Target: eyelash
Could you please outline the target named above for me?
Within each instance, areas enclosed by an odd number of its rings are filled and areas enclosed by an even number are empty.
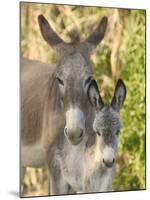
[[[60,84],[64,86],[64,84],[62,80],[58,77],[57,78],[57,79],[59,83]]]
[[[98,130],[96,133],[100,136],[101,136],[101,134]]]

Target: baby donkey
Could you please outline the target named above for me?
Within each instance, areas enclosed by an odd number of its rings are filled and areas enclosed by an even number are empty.
[[[114,95],[110,104],[104,104],[104,103],[99,93],[98,87],[95,80],[92,80],[88,89],[88,93],[89,99],[91,103],[94,108],[95,116],[93,120],[93,128],[94,132],[90,134],[86,134],[83,141],[79,145],[75,146],[71,145],[68,141],[65,136],[61,140],[61,146],[57,145],[57,148],[53,148],[51,154],[53,158],[51,161],[51,170],[50,172],[52,176],[51,189],[51,194],[66,194],[70,193],[70,191],[86,193],[91,192],[98,192],[111,191],[112,187],[112,181],[114,176],[115,170],[115,153],[117,149],[119,133],[122,125],[119,112],[124,102],[126,95],[126,88],[122,80],[119,79],[116,86],[115,90]]]

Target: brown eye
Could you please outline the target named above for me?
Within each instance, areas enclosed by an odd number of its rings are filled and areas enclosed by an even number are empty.
[[[58,77],[56,77],[57,80],[59,84],[64,86],[64,82]]]
[[[101,134],[97,129],[96,133],[100,136],[101,136]]]
[[[116,135],[119,135],[120,131],[119,129],[116,133]]]

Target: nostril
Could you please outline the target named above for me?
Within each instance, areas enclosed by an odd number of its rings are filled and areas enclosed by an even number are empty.
[[[112,167],[115,161],[115,159],[111,160],[113,161],[107,160],[107,161],[103,159],[103,163],[109,168]]]
[[[103,158],[103,162],[105,165],[105,160]]]
[[[67,136],[67,127],[64,128],[64,132]]]
[[[70,139],[73,140],[74,140],[74,135],[69,136]]]
[[[79,137],[80,138],[81,138],[83,134],[83,130],[81,130]]]

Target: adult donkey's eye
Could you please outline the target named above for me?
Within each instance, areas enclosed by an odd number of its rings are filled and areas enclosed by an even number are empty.
[[[63,80],[58,77],[56,77],[57,80],[59,84],[63,85],[64,87],[64,84]]]

